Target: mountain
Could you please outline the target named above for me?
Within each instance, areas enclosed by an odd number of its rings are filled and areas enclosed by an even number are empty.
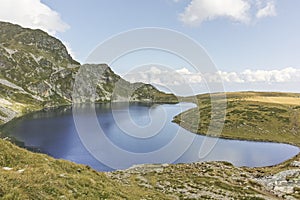
[[[81,70],[82,74],[80,80],[82,85],[76,89],[84,89],[80,91],[76,90],[76,102],[83,102],[90,101],[94,102],[113,101],[125,101],[129,100],[134,101],[159,102],[177,102],[177,98],[174,95],[161,92],[149,84],[137,83],[132,84],[124,80],[113,72],[106,64],[92,65],[87,64],[81,65],[71,57],[63,43],[57,39],[40,30],[33,30],[9,23],[5,22],[0,22],[0,120],[0,124],[8,121],[15,117],[34,110],[72,103],[73,86],[75,81],[76,74]],[[90,93],[94,88],[88,88],[86,83],[92,80],[97,82],[95,94]],[[77,94],[91,94],[94,98],[86,97],[81,97]],[[115,90],[116,87],[120,89]]]
[[[131,83],[123,79],[118,75],[113,72],[106,64],[83,64],[77,73],[73,94],[73,102],[88,102],[127,101],[150,102],[162,103],[166,102],[170,103],[174,103],[178,102],[177,98],[172,94],[167,94],[158,90],[153,86],[149,84],[139,83]]]

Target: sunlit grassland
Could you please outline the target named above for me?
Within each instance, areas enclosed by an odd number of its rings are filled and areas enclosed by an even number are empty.
[[[221,124],[224,120],[224,126],[222,131],[220,137],[226,138],[247,140],[279,142],[292,144],[300,146],[300,94],[289,93],[255,92],[237,92],[233,93],[227,93],[226,114],[224,119],[220,121]],[[195,98],[189,97],[182,100],[191,101],[197,104],[197,107],[175,116],[173,121],[192,132],[199,134],[206,135],[209,125],[214,126],[215,124],[211,123],[212,113],[212,104],[210,100],[210,95],[206,94],[204,95],[200,95]],[[211,94],[215,96],[219,94]]]

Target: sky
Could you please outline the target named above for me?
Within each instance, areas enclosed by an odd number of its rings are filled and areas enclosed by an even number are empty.
[[[202,46],[213,61],[218,70],[217,74],[222,76],[226,90],[269,90],[299,92],[300,74],[300,1],[296,0],[155,0],[151,1],[131,0],[126,1],[116,0],[90,0],[86,1],[80,0],[0,0],[0,20],[19,24],[25,27],[39,28],[62,40],[74,58],[80,62],[85,63],[91,52],[101,43],[114,35],[133,29],[147,27],[155,27],[171,29],[182,33],[196,41]],[[182,61],[178,61],[173,57],[164,53],[146,51],[130,55],[131,59],[125,59],[115,62],[111,68],[122,75],[129,72],[130,66],[135,64],[134,59],[140,60],[139,65],[148,64],[148,69],[144,68],[135,74],[126,77],[132,81],[142,81],[157,84],[175,84],[166,79],[167,74],[165,68],[156,66],[155,63],[161,63],[161,57],[174,61],[165,63],[189,83],[201,82],[201,74],[193,72],[189,65]],[[149,57],[142,62],[143,55],[147,53],[157,60],[150,61]],[[153,76],[159,74],[155,82]],[[179,80],[178,85],[182,84]]]

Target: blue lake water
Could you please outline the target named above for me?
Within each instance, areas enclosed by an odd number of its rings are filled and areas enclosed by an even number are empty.
[[[187,163],[201,161],[227,161],[232,163],[236,166],[247,166],[251,167],[268,166],[280,163],[299,153],[299,148],[291,145],[275,143],[242,141],[236,140],[220,139],[207,137],[194,134],[171,122],[175,115],[194,106],[195,105],[187,103],[158,105],[135,103],[130,104],[120,103],[105,103],[101,104],[87,104],[75,105],[72,107],[59,108],[47,111],[41,111],[29,114],[21,118],[15,120],[5,125],[2,131],[7,135],[11,136],[20,141],[24,142],[25,146],[39,149],[42,152],[54,157],[73,161],[77,163],[85,164],[101,171],[110,171],[116,169],[124,169],[136,164],[151,163]]]

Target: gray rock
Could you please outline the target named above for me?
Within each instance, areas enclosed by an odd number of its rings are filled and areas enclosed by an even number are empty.
[[[293,194],[295,186],[296,187],[300,187],[300,169],[294,169],[290,170],[286,170],[278,173],[274,175],[257,179],[256,180],[256,181],[265,186],[266,189],[275,194],[282,197],[288,197],[289,194]]]
[[[293,161],[290,165],[290,166],[295,167],[300,167],[300,161]]]

